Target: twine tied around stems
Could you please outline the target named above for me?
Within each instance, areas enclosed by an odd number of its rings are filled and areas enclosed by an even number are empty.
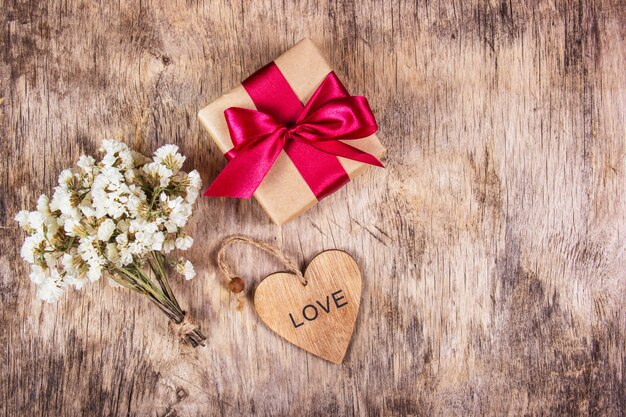
[[[198,337],[200,335],[198,333],[200,329],[198,325],[192,320],[187,312],[184,312],[184,315],[181,321],[177,324],[173,319],[169,323],[170,328],[179,339],[185,343],[192,345],[194,347],[200,345],[204,346],[204,336]]]
[[[217,254],[217,262],[218,266],[222,272],[229,280],[228,289],[234,293],[239,293],[243,291],[245,286],[243,280],[239,277],[235,275],[231,267],[226,261],[225,251],[227,247],[235,243],[240,243],[247,244],[267,252],[274,256],[282,262],[288,270],[299,278],[302,284],[306,286],[307,282],[295,261],[287,256],[277,247],[266,242],[242,235],[233,235],[224,239],[221,244]]]

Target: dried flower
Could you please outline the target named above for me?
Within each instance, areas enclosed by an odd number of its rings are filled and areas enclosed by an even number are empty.
[[[187,173],[181,171],[185,158],[175,145],[166,145],[156,150],[153,160],[130,150],[124,143],[112,140],[103,140],[101,146],[102,158],[98,163],[93,157],[82,155],[74,168],[62,170],[50,201],[46,195],[39,197],[36,211],[20,211],[14,218],[28,234],[21,249],[21,257],[31,265],[30,280],[38,286],[37,296],[48,302],[54,302],[60,298],[68,287],[81,288],[88,282],[98,281],[104,276],[109,276],[109,282],[144,293],[176,323],[182,322],[185,314],[178,304],[170,288],[164,266],[169,264],[187,279],[193,278],[195,273],[192,263],[187,259],[171,260],[165,256],[174,249],[187,250],[192,246],[194,240],[183,231],[192,212],[192,207],[202,186],[198,171]],[[197,329],[186,335],[186,341],[195,346],[205,339]]]
[[[189,280],[194,278],[196,274],[194,268],[192,264],[189,260],[185,260],[181,258],[176,264],[176,269],[180,274],[184,276],[186,280]]]

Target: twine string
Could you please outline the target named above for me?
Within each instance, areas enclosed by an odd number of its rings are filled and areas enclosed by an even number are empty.
[[[169,323],[172,330],[178,338],[186,342],[190,339],[190,335],[196,331],[200,327],[194,323],[187,312],[185,312],[182,320],[179,324],[172,320]]]
[[[235,243],[247,244],[267,252],[279,259],[285,266],[288,270],[298,277],[303,285],[307,285],[307,282],[297,265],[296,262],[287,256],[278,248],[266,242],[249,237],[240,235],[235,235],[227,237],[223,240],[217,254],[217,260],[218,266],[224,275],[230,280],[237,278],[231,267],[226,261],[225,251],[227,247]]]

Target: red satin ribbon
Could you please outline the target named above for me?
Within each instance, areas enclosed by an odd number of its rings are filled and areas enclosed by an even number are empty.
[[[336,156],[339,156],[369,164],[383,167],[379,160],[372,155],[340,141],[367,137],[377,131],[377,124],[366,99],[360,96],[350,96],[333,71],[329,73],[304,107],[276,65],[272,62],[255,73],[242,83],[258,110],[233,107],[226,109],[224,113],[234,147],[225,155],[230,161],[204,194],[205,196],[247,198],[252,196],[283,149],[288,155],[317,198],[321,199],[335,191],[350,180]]]

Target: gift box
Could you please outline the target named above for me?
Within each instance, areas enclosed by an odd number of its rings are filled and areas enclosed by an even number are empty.
[[[204,195],[223,197],[247,198],[253,195],[276,224],[283,224],[297,217],[361,173],[370,165],[382,166],[378,160],[386,151],[374,133],[378,128],[365,98],[350,96],[311,40],[304,39],[236,87],[201,110],[198,115],[200,121],[229,162]]]

